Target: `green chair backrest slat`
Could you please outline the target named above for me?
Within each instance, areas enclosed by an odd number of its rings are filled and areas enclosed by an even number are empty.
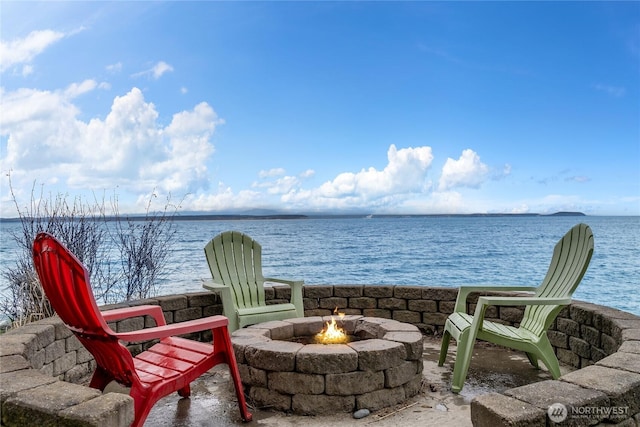
[[[544,298],[570,298],[580,282],[586,271],[593,253],[594,247],[593,235],[590,227],[585,224],[578,224],[568,231],[565,235],[555,246],[552,259],[546,275],[536,292],[536,296]],[[530,305],[525,310],[521,326],[537,335],[541,335],[545,332],[563,307],[562,305]]]
[[[243,233],[235,231],[227,231],[218,235],[206,245],[205,252],[213,278],[231,288],[233,297],[238,308],[250,308],[265,305],[264,287],[264,278],[262,274],[261,255],[261,248],[260,244]]]

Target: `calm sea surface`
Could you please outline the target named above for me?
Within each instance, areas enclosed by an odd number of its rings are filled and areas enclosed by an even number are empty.
[[[640,315],[640,217],[419,217],[387,218],[316,218],[293,220],[226,220],[176,221],[177,233],[171,256],[172,262],[168,276],[159,287],[159,294],[166,294],[202,291],[201,281],[210,277],[203,251],[204,245],[217,233],[228,230],[243,231],[261,243],[263,248],[263,269],[265,276],[302,279],[308,284],[379,284],[457,287],[465,284],[538,285],[545,275],[555,243],[574,225],[580,222],[588,223],[594,232],[595,250],[589,269],[574,295],[576,299],[614,307]],[[19,227],[19,223],[2,223],[0,231],[0,271],[15,262],[16,246],[8,234],[10,228]],[[0,280],[0,289],[4,289],[7,283]]]

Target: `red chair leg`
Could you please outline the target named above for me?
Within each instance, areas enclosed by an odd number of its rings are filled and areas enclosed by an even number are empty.
[[[189,384],[178,390],[178,394],[182,397],[184,398],[188,398],[190,395],[191,393],[190,386]]]
[[[244,391],[240,376],[236,359],[227,327],[225,326],[213,330],[213,336],[215,352],[224,352],[226,357],[231,376],[234,384],[242,419],[246,422],[252,421],[252,414],[248,411],[244,394]]]

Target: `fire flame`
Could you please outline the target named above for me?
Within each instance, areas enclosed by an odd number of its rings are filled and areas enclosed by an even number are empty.
[[[336,320],[332,314],[331,321],[326,322],[324,329],[316,335],[316,342],[324,344],[337,344],[344,343],[348,342],[348,337],[345,331],[337,325]],[[337,306],[333,314],[337,314],[340,320],[344,319],[345,313],[338,313]]]

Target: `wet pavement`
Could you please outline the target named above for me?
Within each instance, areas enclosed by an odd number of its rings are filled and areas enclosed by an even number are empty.
[[[254,408],[248,400],[254,420],[246,424],[242,422],[226,365],[219,365],[191,384],[192,394],[188,399],[181,399],[176,393],[161,400],[155,405],[145,423],[145,427],[164,427],[297,426],[314,427],[342,425],[347,426],[364,426],[397,427],[403,425],[471,426],[470,415],[470,402],[473,397],[493,391],[500,392],[506,389],[552,378],[544,369],[537,370],[531,366],[525,354],[484,343],[477,343],[464,388],[458,396],[450,391],[450,382],[455,344],[453,340],[449,348],[449,355],[443,367],[436,366],[441,340],[425,336],[423,353],[424,367],[422,392],[401,404],[374,412],[362,419],[355,419],[348,413],[325,416],[304,416],[287,414],[267,408]],[[567,371],[567,367],[560,366],[563,374]]]

